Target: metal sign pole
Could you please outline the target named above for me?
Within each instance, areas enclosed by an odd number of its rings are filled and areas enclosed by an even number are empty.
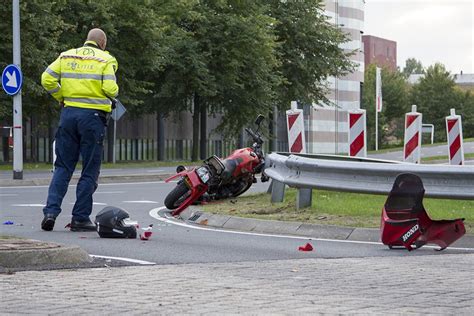
[[[116,132],[117,122],[114,118],[114,122],[113,137],[113,164],[117,163],[116,162]]]
[[[432,125],[431,134],[431,144],[435,143],[434,142],[434,125]]]
[[[378,112],[382,112],[382,87],[381,68],[377,67],[376,68],[376,98],[375,103],[376,101],[375,108],[375,150],[378,151]]]
[[[23,179],[23,161],[22,116],[22,102],[21,89],[13,98],[13,133],[14,141],[13,154],[14,158],[13,163],[13,179]],[[20,51],[21,47],[20,38],[20,17],[19,0],[13,0],[13,63],[21,69],[21,55]]]
[[[376,108],[375,115],[375,150],[378,151],[378,112]]]
[[[116,105],[111,114],[111,118],[114,120],[114,124],[113,147],[113,162],[115,165],[116,161],[116,137],[117,121],[125,114],[126,110],[126,109],[118,99],[116,101],[115,99]]]

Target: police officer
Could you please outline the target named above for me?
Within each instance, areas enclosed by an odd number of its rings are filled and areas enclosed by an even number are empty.
[[[61,205],[68,188],[70,180],[80,156],[82,157],[82,173],[77,185],[76,194],[76,201],[72,210],[71,231],[88,231],[95,230],[95,226],[90,219],[93,201],[92,196],[97,188],[103,149],[103,141],[107,118],[112,108],[112,99],[116,97],[119,89],[116,80],[115,73],[119,65],[115,58],[105,51],[107,40],[106,34],[100,29],[94,28],[88,34],[87,39],[83,47],[71,49],[62,53],[53,63],[49,65],[42,75],[42,85],[63,107],[57,132],[55,136],[55,146],[56,156],[54,173],[49,188],[46,206],[43,208],[44,218],[41,224],[42,229],[46,231],[53,230],[56,218],[61,211]]]

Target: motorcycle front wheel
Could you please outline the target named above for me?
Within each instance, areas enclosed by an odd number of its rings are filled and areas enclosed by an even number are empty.
[[[236,197],[244,193],[251,187],[252,183],[253,182],[247,182],[243,181],[239,183],[232,188],[232,193],[231,197]]]
[[[189,195],[190,195],[191,191],[183,181],[182,183],[178,184],[166,197],[164,203],[167,208],[171,210],[174,209],[178,208]]]

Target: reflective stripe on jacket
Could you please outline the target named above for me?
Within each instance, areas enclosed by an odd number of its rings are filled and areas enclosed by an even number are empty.
[[[71,106],[95,109],[111,112],[111,102],[109,98],[117,97],[119,89],[116,80],[115,73],[118,68],[118,64],[115,58],[105,51],[100,50],[95,42],[87,41],[83,47],[69,50],[60,54],[60,56],[43,72],[41,81],[43,86],[56,100],[64,102],[65,106]]]

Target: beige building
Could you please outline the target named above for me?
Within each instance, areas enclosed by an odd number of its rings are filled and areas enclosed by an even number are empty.
[[[328,95],[331,104],[315,104],[310,108],[307,126],[307,144],[308,152],[313,153],[347,153],[348,149],[348,129],[347,110],[360,109],[361,89],[361,85],[364,80],[364,57],[363,46],[361,38],[364,24],[364,12],[365,0],[325,0],[325,7],[326,13],[330,18],[331,22],[338,27],[350,37],[350,41],[345,43],[340,47],[347,52],[357,51],[350,59],[358,65],[356,71],[343,77],[337,78],[332,77],[328,78],[330,91]]]

